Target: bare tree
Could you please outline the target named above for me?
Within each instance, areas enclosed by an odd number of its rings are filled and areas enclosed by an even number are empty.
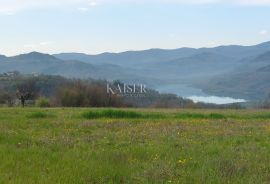
[[[17,95],[17,97],[21,102],[22,107],[26,106],[25,105],[25,102],[28,100],[36,98],[38,95],[38,90],[36,86],[36,84],[34,80],[27,80],[17,86],[16,97]]]

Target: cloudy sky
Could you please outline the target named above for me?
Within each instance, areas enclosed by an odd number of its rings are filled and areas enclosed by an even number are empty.
[[[0,54],[11,55],[36,51],[48,53],[71,52],[82,52],[90,54],[94,54],[104,52],[119,52],[129,50],[140,50],[154,48],[205,47],[213,47],[219,45],[239,44],[244,45],[251,45],[266,41],[270,41],[270,0],[98,0],[94,1],[88,0],[0,0]]]

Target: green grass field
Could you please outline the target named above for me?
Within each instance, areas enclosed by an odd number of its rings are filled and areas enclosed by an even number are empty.
[[[105,109],[76,109],[0,108],[0,183],[50,184],[61,183],[65,184],[94,183],[197,183],[241,183],[245,184],[264,183],[270,183],[270,112],[255,110],[170,110],[135,109],[127,110]]]

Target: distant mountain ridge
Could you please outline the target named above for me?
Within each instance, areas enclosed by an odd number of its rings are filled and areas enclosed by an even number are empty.
[[[0,61],[7,58],[5,55],[0,55]]]
[[[102,66],[95,66],[80,61],[68,60],[61,60],[53,56],[48,54],[44,54],[36,52],[30,52],[32,53],[17,55],[19,56],[7,57],[1,58],[0,63],[0,73],[17,70],[22,73],[36,73],[52,75],[61,75],[66,77],[77,78],[94,78],[105,79],[114,75],[116,77],[121,74],[121,70],[119,70],[118,66],[113,67],[111,66],[106,67]],[[108,72],[112,74],[108,77],[104,74]]]
[[[99,62],[106,63],[123,64],[123,61],[128,63],[133,62],[139,61],[140,63],[144,61],[150,62],[155,61],[153,62],[168,60],[172,60],[180,58],[187,57],[191,56],[195,54],[206,53],[221,54],[219,55],[229,56],[237,59],[241,59],[261,54],[265,52],[270,51],[270,41],[252,46],[242,46],[238,45],[222,46],[211,48],[201,48],[197,49],[191,48],[167,49],[153,49],[138,51],[130,51],[118,53],[104,53],[95,55],[91,55],[76,53],[65,53],[55,54],[54,56],[60,59],[64,60],[68,60],[73,59],[95,64]]]
[[[51,55],[36,52],[10,57],[0,55],[0,73],[11,71],[18,71],[22,73],[36,73],[52,75],[59,75],[72,78],[88,78],[112,80],[120,80],[124,82],[144,83],[153,88],[158,88],[170,85],[188,86],[203,90],[206,94],[210,94],[250,99],[262,99],[266,94],[270,93],[268,86],[270,77],[269,73],[270,63],[270,41],[252,46],[239,46],[235,45],[210,48],[201,48],[197,49],[191,48],[184,48],[168,50],[164,49],[154,49],[139,51],[130,51],[119,53],[106,53],[94,55],[89,55],[81,53],[63,53]],[[181,88],[168,92],[177,93],[184,88],[180,87]]]
[[[228,95],[236,97],[241,97],[253,99],[260,99],[269,95],[270,93],[270,52],[265,53],[258,56],[253,59],[247,61],[246,64],[240,67],[236,68],[233,72],[229,73],[231,75],[222,75],[209,81],[208,85],[204,86],[205,90],[213,94],[224,95]]]

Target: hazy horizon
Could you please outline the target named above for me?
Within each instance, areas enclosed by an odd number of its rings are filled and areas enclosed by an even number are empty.
[[[46,54],[53,55],[57,54],[74,53],[79,54],[94,55],[98,55],[107,53],[111,53],[115,54],[127,52],[133,52],[149,50],[161,49],[162,50],[173,50],[185,48],[197,49],[206,48],[213,48],[227,46],[252,46],[259,45],[265,43],[270,42],[270,40],[268,41],[267,41],[255,44],[248,45],[232,44],[225,45],[221,45],[210,47],[197,47],[199,48],[192,47],[188,47],[182,46],[184,47],[170,48],[148,48],[140,50],[125,50],[117,52],[108,52],[92,53],[80,52],[72,51],[68,52],[64,51],[60,52],[55,52],[49,53],[45,52],[41,52],[34,50],[26,52],[19,53],[14,55],[8,55],[1,53],[0,54],[8,57],[12,57],[17,55],[33,53],[34,52]]]

